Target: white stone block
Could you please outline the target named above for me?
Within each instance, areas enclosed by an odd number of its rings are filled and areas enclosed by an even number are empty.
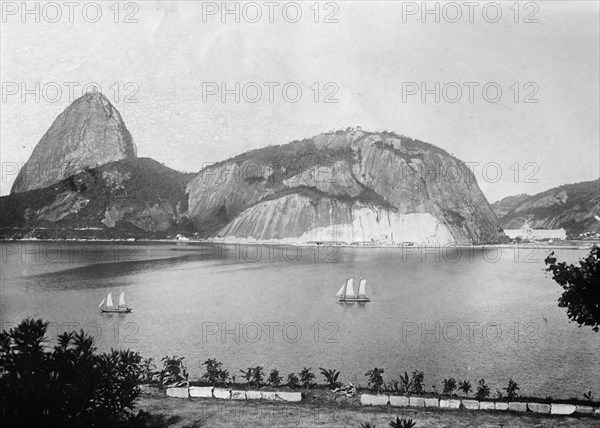
[[[594,409],[592,406],[578,405],[577,404],[575,413],[582,414],[593,415],[594,413]]]
[[[389,396],[385,395],[380,395],[362,394],[361,397],[361,404],[364,405],[387,405],[389,401]]]
[[[390,395],[389,397],[389,401],[390,405],[397,407],[408,407],[409,405],[409,397],[403,396],[398,396]]]
[[[551,414],[562,415],[569,415],[574,413],[576,409],[576,406],[571,404],[562,404],[555,403],[551,404]]]
[[[213,396],[216,398],[223,399],[230,399],[231,397],[231,392],[229,389],[221,388],[214,388],[213,392]]]
[[[527,403],[527,407],[530,411],[534,413],[549,414],[550,412],[550,406],[549,404],[539,403]]]
[[[250,400],[251,399],[261,399],[263,398],[261,392],[259,391],[247,391],[246,394],[246,398]]]
[[[276,392],[277,397],[283,400],[283,401],[294,402],[298,402],[302,401],[302,394],[299,392]]]
[[[457,409],[461,408],[460,407],[461,401],[457,399],[441,399],[440,402],[440,408]]]
[[[508,410],[508,403],[506,402],[495,402],[495,410],[498,410],[503,411]]]
[[[424,401],[424,406],[427,407],[439,407],[439,399],[435,398],[425,398]]]
[[[188,398],[189,396],[189,391],[187,387],[176,387],[174,388],[167,388],[166,394],[170,397],[179,398]]]
[[[197,387],[193,386],[189,388],[189,393],[190,397],[199,398],[211,398],[213,397],[212,393],[213,389],[213,387]]]
[[[277,400],[277,397],[276,392],[266,391],[261,391],[261,393],[262,399],[269,400]]]
[[[425,404],[424,399],[425,398],[419,397],[411,397],[413,396],[409,397],[409,405],[412,407],[424,407]]]
[[[246,398],[246,391],[238,390],[232,390],[231,393],[231,399],[234,400],[245,400]]]
[[[475,400],[463,399],[465,400],[461,400],[463,406],[468,410],[479,410],[479,401]]]
[[[486,402],[483,401],[479,402],[479,409],[482,410],[495,410],[495,403],[493,402]]]
[[[512,411],[521,412],[526,412],[527,410],[527,404],[523,402],[509,402],[508,405],[508,410]]]

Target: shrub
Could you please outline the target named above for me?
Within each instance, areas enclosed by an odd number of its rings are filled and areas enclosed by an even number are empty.
[[[455,378],[451,377],[451,378],[443,380],[443,394],[449,395],[452,396],[457,386],[457,383]]]
[[[468,397],[469,393],[472,389],[471,383],[468,380],[464,380],[460,382],[458,388],[459,389]]]
[[[583,397],[588,401],[593,401],[593,395],[592,391],[588,391],[588,392],[583,394]]]
[[[241,370],[240,369],[240,374],[241,372],[243,376],[242,376],[246,381],[248,384],[252,384],[253,378],[253,374],[254,368],[251,367],[246,370],[247,371]]]
[[[338,380],[340,373],[340,372],[333,369],[328,369],[320,368],[321,374],[324,376],[326,381],[331,389],[333,389],[337,388],[341,386],[341,384]]]
[[[253,384],[257,387],[260,387],[263,382],[264,378],[264,374],[263,367],[261,366],[257,366],[253,369],[252,376],[252,380]]]
[[[489,397],[490,395],[490,389],[486,384],[484,379],[480,379],[478,383],[478,385],[475,396],[478,400],[485,399]]]
[[[209,383],[210,385],[215,386],[222,385],[226,385],[230,378],[228,370],[221,369],[222,363],[213,358],[206,360],[203,364],[206,368],[206,373],[202,375],[202,379]]]
[[[170,357],[166,356],[162,358],[163,368],[160,373],[161,384],[165,387],[181,386],[188,385],[188,374],[183,361],[186,357],[180,357],[176,356]]]
[[[383,378],[382,374],[384,373],[384,369],[375,368],[368,371],[365,375],[368,379],[368,385],[374,389],[379,393],[383,384]]]
[[[144,377],[142,360],[139,354],[126,350],[113,350],[109,353],[96,354],[93,339],[84,333],[66,333],[59,335],[57,344],[52,351],[45,349],[44,339],[49,324],[39,320],[23,320],[16,328],[0,333],[0,418],[5,426],[45,426],[68,427],[91,426],[125,426],[137,418],[132,412],[139,390],[138,385]]]
[[[300,386],[300,382],[298,378],[295,373],[292,373],[288,375],[287,380],[287,384],[290,388],[294,389]]]
[[[312,368],[307,368],[305,367],[300,373],[300,381],[303,387],[308,389],[312,387],[313,385],[312,381],[316,378],[315,377],[314,373],[311,372]]]
[[[270,373],[268,379],[268,384],[274,387],[276,387],[280,385],[283,379],[280,375],[278,370],[277,369],[273,369]]]
[[[514,380],[510,379],[508,384],[506,388],[504,388],[505,393],[506,391],[507,398],[509,401],[513,401],[518,395],[516,391],[520,389],[518,385]]]
[[[407,372],[405,371],[404,375],[400,375],[400,393],[408,393],[411,388],[412,383]]]
[[[153,358],[144,358],[141,363],[142,371],[142,383],[153,383],[157,374],[156,370],[156,366],[153,362]]]
[[[400,390],[400,381],[398,380],[393,379],[388,383],[384,383],[384,384],[383,388],[388,391],[393,392],[399,392]]]
[[[408,419],[400,418],[397,416],[395,421],[390,421],[388,425],[392,428],[412,428],[416,426],[416,422],[412,422],[414,421],[412,419]]]
[[[504,398],[504,394],[500,389],[496,388],[496,396],[498,400],[502,400]]]
[[[422,371],[414,371],[412,375],[411,384],[411,392],[416,393],[414,394],[419,394],[423,393],[424,388],[423,387],[424,375]]]
[[[367,422],[365,423],[361,423],[360,427],[363,428],[376,428],[376,425],[375,424],[371,425],[371,423]]]

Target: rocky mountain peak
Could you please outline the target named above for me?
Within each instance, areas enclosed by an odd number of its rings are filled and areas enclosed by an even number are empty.
[[[29,159],[21,169],[13,185],[11,193],[18,193],[47,187],[83,170],[100,166],[118,160],[136,158],[136,148],[132,138],[119,112],[103,94],[93,91],[85,94],[76,100],[61,113],[35,147]]]

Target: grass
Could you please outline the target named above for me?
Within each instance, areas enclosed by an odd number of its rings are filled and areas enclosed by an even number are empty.
[[[475,426],[504,427],[597,427],[597,419],[586,417],[560,417],[532,414],[521,414],[506,412],[490,412],[480,411],[474,412],[433,409],[405,409],[389,407],[365,407],[345,397],[336,400],[333,393],[325,391],[326,395],[311,396],[301,403],[286,403],[257,400],[235,401],[211,399],[178,399],[161,396],[143,396],[138,399],[137,408],[160,416],[166,423],[162,426],[179,428],[193,426],[221,427],[244,426],[277,428],[278,427],[301,426],[306,428],[323,427],[359,427],[361,423],[369,423],[378,427],[386,427],[390,421],[398,416],[415,421],[418,427],[471,427]]]

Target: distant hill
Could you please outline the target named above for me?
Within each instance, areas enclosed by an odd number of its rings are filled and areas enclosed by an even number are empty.
[[[163,236],[170,232],[189,231],[187,220],[187,197],[185,187],[193,175],[175,171],[149,158],[137,158],[109,163],[100,167],[88,169],[63,180],[49,187],[13,194],[0,198],[0,236],[7,238],[29,236],[44,238],[78,238],[87,237],[106,238],[151,237]]]
[[[522,202],[532,196],[524,193],[519,195],[509,196],[497,201],[490,205],[499,219],[504,216],[510,212],[515,208]]]
[[[503,215],[499,215],[499,221],[502,228],[507,229],[518,229],[527,221],[533,229],[553,229],[564,228],[568,235],[578,235],[585,232],[600,232],[600,221],[596,220],[594,216],[600,216],[600,179],[592,181],[573,184],[563,185],[523,199],[521,195],[505,198],[492,205],[497,213],[514,203],[512,208]]]
[[[187,186],[189,197],[189,216],[199,229],[210,225],[210,236],[227,239],[310,241],[358,241],[438,243],[496,243],[504,236],[499,230],[496,217],[478,186],[474,176],[464,163],[436,146],[390,132],[368,132],[361,129],[349,128],[278,146],[271,146],[249,152],[204,169]],[[440,171],[454,171],[454,177],[442,176]]]
[[[43,166],[42,170],[21,170],[11,195],[0,198],[0,232],[3,237],[80,238],[164,237],[178,233],[228,241],[276,241],[304,243],[314,241],[451,244],[497,243],[505,239],[496,217],[471,171],[463,162],[436,146],[391,132],[370,132],[357,128],[348,128],[281,145],[254,150],[205,168],[195,175],[172,170],[151,159],[137,158],[132,138],[117,110],[101,94],[91,93],[83,96],[61,113],[35,148],[27,164],[32,167]]]

